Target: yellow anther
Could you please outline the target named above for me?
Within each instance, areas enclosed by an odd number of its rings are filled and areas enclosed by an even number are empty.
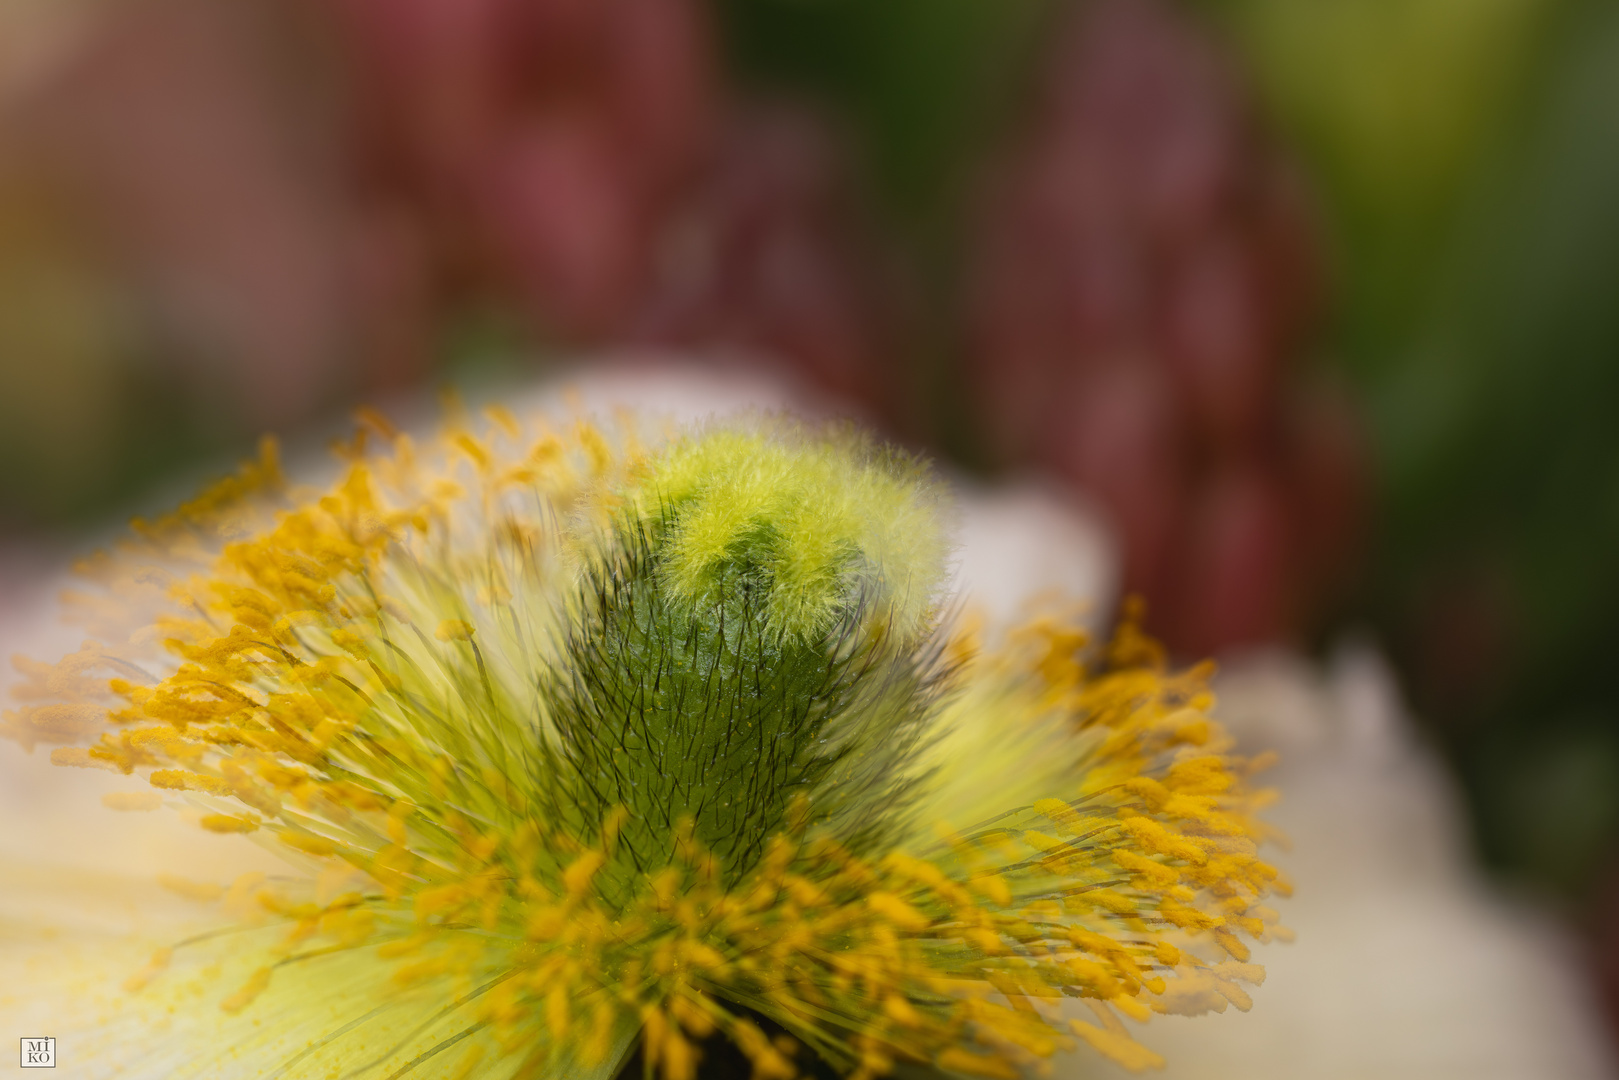
[[[209,831],[219,833],[249,833],[257,830],[260,826],[258,821],[244,815],[209,814],[203,816],[198,820],[201,827]]]
[[[471,623],[461,619],[448,619],[440,622],[435,631],[435,637],[440,641],[464,641],[471,640],[476,630]]]
[[[931,925],[932,920],[927,916],[894,894],[885,892],[876,892],[867,897],[867,904],[875,912],[902,929],[913,931],[924,929]]]
[[[222,779],[174,769],[155,770],[148,779],[152,786],[165,789],[197,791],[217,795],[225,795],[230,793],[229,785]]]
[[[126,992],[133,993],[140,991],[168,967],[172,960],[173,950],[166,947],[157,949],[153,954],[147,965],[124,981],[122,987]]]
[[[160,808],[162,804],[162,797],[158,792],[117,792],[102,794],[101,803],[107,808],[119,811],[152,811]]]
[[[587,851],[570,864],[562,875],[564,887],[571,896],[581,896],[588,888],[597,871],[604,865],[606,858],[603,853],[595,851]]]
[[[337,850],[338,843],[328,838],[310,833],[281,828],[278,832],[279,839],[287,845],[305,853],[319,857],[329,856]]]
[[[934,1061],[941,1069],[994,1080],[1019,1080],[1021,1073],[1014,1065],[1002,1058],[986,1054],[973,1052],[954,1046],[949,1046],[938,1053]]]
[[[242,1011],[267,989],[272,976],[272,968],[262,966],[240,988],[221,1002],[220,1008],[227,1013],[234,1014]]]

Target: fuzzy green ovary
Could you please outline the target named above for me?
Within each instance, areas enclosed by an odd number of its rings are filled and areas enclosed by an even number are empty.
[[[574,678],[554,694],[556,718],[580,785],[574,799],[604,818],[617,805],[630,811],[620,842],[623,867],[639,875],[669,864],[675,854],[674,825],[691,818],[697,839],[733,874],[743,872],[759,857],[768,836],[783,829],[793,797],[812,788],[829,764],[815,749],[816,738],[848,693],[848,654],[821,641],[808,643],[771,633],[746,583],[734,580],[704,617],[693,622],[684,606],[669,603],[651,557],[622,568],[616,587],[600,598],[567,651],[566,666]]]
[[[938,518],[932,482],[914,461],[849,435],[837,437],[790,430],[779,436],[753,431],[718,431],[679,443],[655,460],[642,481],[629,493],[632,511],[644,523],[657,526],[672,518],[663,537],[660,573],[671,598],[700,608],[713,604],[720,581],[739,572],[751,575],[765,590],[764,609],[773,630],[807,641],[821,636],[855,603],[905,641],[924,633],[944,571],[946,544]]]
[[[927,477],[913,462],[850,439],[721,431],[678,444],[657,459],[630,491],[606,560],[588,573],[582,624],[564,651],[567,682],[555,688],[555,716],[580,784],[579,800],[606,815],[616,803],[631,811],[623,836],[625,868],[645,873],[671,857],[671,824],[690,817],[699,840],[734,874],[745,873],[801,794],[831,814],[844,790],[835,791],[840,763],[871,750],[846,736],[855,729],[874,738],[900,732],[932,706],[931,676],[912,668],[910,652],[927,638],[945,550]]]

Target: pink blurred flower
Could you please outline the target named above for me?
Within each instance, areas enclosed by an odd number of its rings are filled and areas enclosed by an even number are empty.
[[[633,339],[669,346],[705,346],[783,363],[825,390],[881,410],[893,404],[898,355],[903,343],[904,289],[894,254],[867,225],[844,145],[835,128],[807,108],[779,103],[742,108],[728,123],[714,159],[660,237],[656,270],[629,326]]]
[[[1042,462],[1100,500],[1122,537],[1127,588],[1149,599],[1152,623],[1174,646],[1191,653],[1283,638],[1307,620],[1314,598],[1352,554],[1360,508],[1361,451],[1353,417],[1336,398],[1327,404],[1297,392],[1294,369],[1320,306],[1321,276],[1314,228],[1297,178],[1262,138],[1231,67],[1200,26],[1162,0],[1100,0],[1072,6],[1059,26],[1030,121],[980,191],[969,279],[969,368],[990,451],[1003,462]]]
[[[698,0],[541,0],[410,0],[402,4],[372,0],[341,0],[338,40],[350,72],[360,197],[406,206],[420,218],[436,282],[450,294],[470,289],[516,298],[548,332],[569,339],[599,339],[621,324],[645,280],[652,240],[674,197],[706,153],[715,90],[709,26]]]

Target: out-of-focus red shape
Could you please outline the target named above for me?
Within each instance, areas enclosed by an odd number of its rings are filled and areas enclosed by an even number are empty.
[[[1611,1032],[1619,1033],[1619,849],[1610,852],[1587,916],[1595,946],[1588,958]]]
[[[630,330],[633,339],[665,345],[700,346],[785,359],[819,386],[849,399],[881,408],[890,402],[901,305],[892,255],[863,225],[861,208],[843,142],[824,118],[802,106],[777,103],[745,107],[734,114],[711,162],[662,235],[654,277],[642,298]]]
[[[981,189],[969,273],[969,371],[991,453],[1004,462],[1044,462],[1098,499],[1115,521],[1125,548],[1125,586],[1147,597],[1152,625],[1177,650],[1200,653],[1288,637],[1305,623],[1321,590],[1353,556],[1363,502],[1363,455],[1355,419],[1344,401],[1299,393],[1295,368],[1322,303],[1318,244],[1302,184],[1261,135],[1232,67],[1201,25],[1164,0],[1096,0],[1068,5],[1057,25],[1030,119]]]
[[[152,0],[105,11],[84,23],[77,48],[39,82],[27,107],[14,121],[20,146],[50,171],[131,287],[127,292],[163,341],[150,351],[165,362],[189,365],[188,383],[213,400],[212,408],[256,425],[282,425],[304,416],[344,382],[342,358],[351,334],[350,223],[287,107],[269,40],[266,8],[189,0]]]
[[[354,99],[355,129],[367,169],[378,183],[396,182],[426,196],[454,199],[499,138],[518,96],[511,75],[516,56],[512,46],[519,6],[505,0],[336,0],[332,7],[345,51],[341,64]]]
[[[1275,325],[1267,308],[1270,297],[1253,252],[1243,236],[1230,232],[1193,239],[1169,273],[1163,305],[1163,350],[1178,389],[1188,404],[1197,436],[1223,449],[1243,450],[1265,428],[1266,420],[1277,412],[1278,371],[1283,355],[1272,340]]]
[[[429,241],[418,219],[402,207],[376,200],[356,211],[353,226],[354,240],[349,272],[356,309],[355,354],[362,367],[360,383],[375,392],[408,390],[426,376],[437,359],[433,354],[435,325],[442,311],[430,266]]]
[[[893,400],[904,292],[893,253],[873,238],[841,134],[805,105],[730,103],[715,73],[714,30],[699,0],[334,0],[350,84],[360,199],[381,207],[396,242],[408,232],[422,266],[400,277],[428,283],[429,307],[452,307],[459,298],[501,296],[515,300],[549,339],[575,345],[634,343],[690,348],[783,363],[821,387],[886,412]]]
[[[1124,354],[1072,384],[1047,429],[1049,442],[1040,449],[1043,457],[1066,476],[1076,479],[1109,510],[1123,548],[1124,574],[1132,589],[1152,597],[1163,597],[1171,583],[1163,577],[1184,527],[1189,479],[1180,446],[1181,418],[1163,370]]]
[[[1166,598],[1166,625],[1173,627],[1180,646],[1189,653],[1207,654],[1233,644],[1275,640],[1289,631],[1296,548],[1286,490],[1264,461],[1251,459],[1225,462],[1195,490],[1189,515],[1180,560]]]
[[[340,66],[348,72],[359,195],[415,215],[434,283],[447,297],[500,294],[520,302],[549,336],[579,344],[609,339],[625,324],[645,288],[657,236],[710,149],[716,89],[711,29],[704,5],[693,0],[336,0]]]
[[[1338,579],[1350,571],[1364,540],[1371,503],[1365,436],[1354,403],[1346,390],[1331,384],[1320,383],[1293,390],[1285,407],[1279,454],[1297,536],[1299,567],[1306,581],[1329,589],[1344,584]]]
[[[646,225],[628,164],[602,128],[582,117],[538,118],[506,136],[493,162],[480,208],[491,246],[498,252],[531,310],[551,325],[576,334],[599,332],[617,320],[640,280]]]
[[[526,315],[540,343],[587,349],[633,342],[775,359],[819,386],[886,412],[899,345],[896,258],[872,234],[844,137],[807,106],[757,106],[731,101],[719,76],[710,7],[704,0],[250,0],[222,7],[202,0],[144,0],[96,20],[87,44],[45,90],[32,118],[44,156],[82,192],[166,329],[190,346],[151,351],[186,356],[240,384],[235,395],[255,423],[292,423],[340,395],[408,385],[426,372],[457,318],[494,309]]]

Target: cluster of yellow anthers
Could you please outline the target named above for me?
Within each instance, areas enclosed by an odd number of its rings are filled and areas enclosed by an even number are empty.
[[[646,1074],[690,1080],[705,1039],[723,1033],[766,1079],[797,1076],[805,1050],[862,1079],[914,1061],[954,1074],[1008,1078],[1081,1041],[1134,1070],[1160,1064],[1119,1019],[1250,1006],[1243,984],[1263,978],[1244,941],[1284,936],[1264,896],[1285,888],[1256,850],[1262,801],[1210,716],[1206,672],[1168,673],[1158,652],[1128,624],[1104,651],[1054,623],[1031,626],[988,655],[959,634],[946,651],[959,669],[912,761],[914,827],[863,846],[816,818],[813,790],[793,797],[784,823],[745,865],[719,859],[684,816],[666,822],[670,856],[651,866],[627,850],[628,810],[593,820],[557,797],[543,669],[555,665],[578,604],[564,601],[599,530],[578,524],[624,504],[617,494],[656,459],[628,430],[611,438],[585,423],[538,435],[497,409],[478,433],[461,422],[423,450],[374,415],[343,453],[343,473],[326,492],[302,492],[284,480],[270,444],[256,464],[82,568],[96,595],[77,602],[97,641],[54,666],[20,662],[33,703],[5,716],[4,731],[26,743],[57,743],[55,763],[139,772],[158,790],[184,794],[210,831],[271,836],[311,870],[306,884],[239,881],[226,905],[243,923],[280,928],[246,978],[216,991],[225,1012],[244,1014],[276,984],[346,987],[340,1001],[320,994],[321,1025],[269,1067],[272,1075],[610,1076],[639,1045]],[[161,952],[129,987],[157,993],[184,950]]]

